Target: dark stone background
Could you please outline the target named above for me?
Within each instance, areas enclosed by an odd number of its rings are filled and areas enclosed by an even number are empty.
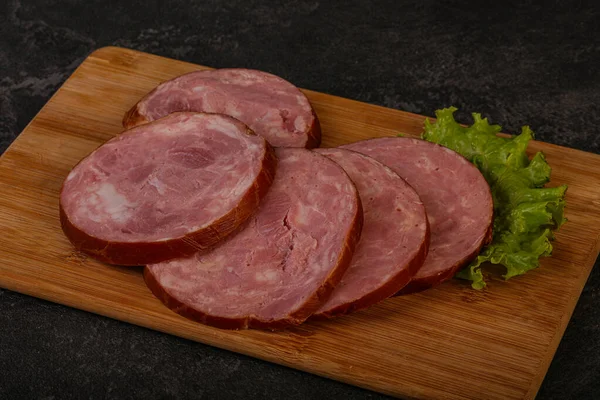
[[[600,153],[600,30],[600,9],[595,1],[504,1],[486,5],[475,1],[240,1],[165,1],[3,0],[0,4],[0,152],[4,150],[88,54],[101,46],[116,45],[215,67],[251,67],[276,73],[301,87],[431,116],[437,108],[453,105],[460,107],[459,120],[467,123],[469,112],[480,112],[509,133],[518,133],[523,124],[531,125],[540,140]],[[339,398],[350,399],[386,397],[347,385],[0,289],[0,399],[126,398],[270,398],[274,399]],[[600,292],[600,276],[597,262],[537,398],[568,399],[593,399],[600,390],[600,308],[594,306]]]

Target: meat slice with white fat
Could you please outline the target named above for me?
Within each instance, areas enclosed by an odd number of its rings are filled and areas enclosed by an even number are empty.
[[[419,139],[397,137],[372,139],[341,146],[343,148],[360,152],[373,158],[386,165],[403,178],[417,191],[425,206],[431,231],[430,248],[424,264],[401,293],[405,294],[426,289],[453,277],[457,270],[469,263],[478,253],[483,245],[487,244],[491,239],[493,214],[493,202],[489,186],[479,170],[471,163],[459,154],[445,147]]]
[[[170,113],[180,111],[195,111],[227,114],[236,118],[245,123],[258,134],[264,136],[274,147],[319,147],[321,134],[319,122],[306,96],[296,87],[287,81],[270,73],[249,69],[227,68],[223,69],[197,71],[180,76],[161,84],[139,101],[124,117],[123,125],[128,128],[160,118]]]
[[[274,152],[265,139],[255,134],[243,123],[227,115],[195,113],[175,113],[159,120],[122,133],[101,146],[77,164],[65,179],[60,196],[60,213],[62,227],[66,235],[76,248],[104,262],[125,265],[143,265],[191,254],[214,245],[230,234],[255,212],[261,199],[266,193],[274,178],[276,163]]]
[[[327,158],[309,150],[276,148],[279,161],[274,183],[255,214],[242,230],[209,252],[147,266],[144,272],[145,281],[153,293],[168,307],[190,319],[220,328],[237,329],[251,328],[278,329],[302,323],[327,299],[349,265],[362,228],[362,209],[356,188],[342,168]]]
[[[395,294],[407,284],[424,262],[429,242],[429,229],[424,205],[415,190],[400,177],[386,166],[365,155],[345,149],[333,148],[315,150],[336,162],[345,170],[356,185],[363,206],[364,222],[361,237],[349,268],[329,299],[317,311],[313,317],[330,317],[347,313],[368,307]]]

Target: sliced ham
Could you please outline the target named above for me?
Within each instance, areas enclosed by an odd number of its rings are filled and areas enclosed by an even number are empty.
[[[274,147],[319,147],[321,134],[319,122],[306,96],[296,87],[284,79],[265,72],[247,69],[218,69],[192,72],[162,83],[137,103],[124,117],[123,125],[128,128],[154,120],[176,111],[194,111],[226,114],[235,117],[245,123],[258,134],[264,136]]]
[[[277,329],[302,323],[326,300],[349,265],[362,228],[362,209],[356,188],[345,172],[337,164],[325,157],[309,150],[280,148],[275,151],[279,161],[277,174],[274,183],[256,213],[242,230],[209,252],[147,266],[144,272],[145,281],[151,290],[165,305],[181,315],[196,321],[221,328],[234,329],[254,328]]]
[[[405,294],[426,289],[453,277],[457,270],[469,263],[478,253],[483,245],[487,244],[491,239],[493,212],[493,204],[489,186],[484,178],[476,167],[459,154],[445,147],[422,140],[409,138],[377,138],[353,143],[341,147],[360,152],[382,162],[403,178],[417,191],[425,206],[431,231],[431,237],[429,251],[423,266],[401,292]]]
[[[329,299],[317,311],[314,317],[330,317],[347,313],[370,306],[393,295],[405,286],[423,264],[429,243],[429,231],[424,205],[414,189],[389,168],[369,157],[353,151],[338,148],[314,150],[336,162],[346,171],[357,187],[363,208],[364,224],[361,237],[349,268]]]
[[[274,151],[263,138],[255,134],[245,125],[232,117],[216,114],[188,113],[176,113],[162,119],[125,132],[107,142],[77,164],[65,179],[60,196],[60,215],[62,227],[66,235],[76,248],[104,262],[125,265],[141,265],[192,254],[199,250],[211,247],[231,233],[252,215],[273,181],[276,165]]]

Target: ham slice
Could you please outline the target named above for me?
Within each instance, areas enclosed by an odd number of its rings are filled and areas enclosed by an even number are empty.
[[[452,277],[462,267],[469,263],[491,239],[493,212],[493,204],[489,186],[477,168],[458,153],[439,145],[422,140],[410,138],[379,138],[352,143],[341,147],[362,153],[371,157],[386,165],[403,178],[415,189],[424,203],[430,225],[431,233],[429,252],[422,267],[401,292],[405,294],[423,290],[439,284]]]
[[[327,299],[349,265],[362,228],[362,209],[356,188],[342,168],[327,158],[309,150],[280,148],[275,151],[280,163],[274,183],[255,214],[242,230],[211,251],[147,266],[144,272],[145,281],[152,292],[169,308],[190,319],[220,328],[235,329],[253,328],[278,329],[302,323]]]
[[[162,83],[137,103],[124,117],[123,125],[128,128],[154,120],[176,111],[194,111],[226,114],[235,117],[245,123],[258,134],[264,136],[274,147],[319,147],[321,134],[319,122],[306,96],[297,88],[286,80],[265,72],[247,69],[218,69],[192,72]]]
[[[126,265],[143,265],[191,254],[214,245],[231,233],[251,216],[273,181],[276,165],[274,151],[263,138],[255,134],[245,125],[232,117],[216,114],[188,113],[176,113],[167,117],[125,132],[107,142],[77,164],[65,179],[60,196],[60,217],[63,230],[75,247],[97,259],[108,263]]]
[[[347,313],[368,307],[393,295],[405,286],[423,264],[429,243],[429,229],[424,205],[415,191],[401,178],[387,167],[371,158],[350,150],[335,148],[314,150],[336,162],[346,171],[357,187],[363,208],[364,216],[364,224],[361,237],[349,268],[329,299],[319,309],[313,317],[330,317]]]

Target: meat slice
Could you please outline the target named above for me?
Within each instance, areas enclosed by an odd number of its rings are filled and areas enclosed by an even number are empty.
[[[301,323],[313,313],[328,297],[349,265],[362,227],[362,208],[355,186],[338,164],[319,154],[303,149],[280,149],[275,150],[279,160],[277,175],[273,185],[261,204],[259,210],[243,229],[210,252],[147,266],[144,272],[145,281],[153,293],[168,307],[187,318],[220,328],[235,329],[253,328],[278,329]]]
[[[477,255],[481,248],[491,240],[493,213],[493,204],[489,186],[484,178],[476,167],[459,154],[445,147],[419,139],[397,137],[372,139],[353,143],[341,147],[363,153],[385,164],[404,179],[417,191],[425,206],[431,231],[431,237],[429,251],[423,266],[400,293],[404,294],[424,290],[451,278],[459,269],[467,264]]]
[[[263,138],[255,134],[245,125],[232,117],[216,114],[188,113],[176,113],[152,123],[127,131],[105,143],[77,164],[65,179],[60,196],[60,215],[63,231],[76,248],[104,262],[125,265],[142,265],[191,254],[214,245],[231,233],[254,212],[273,181],[276,165],[274,151]]]
[[[264,136],[274,147],[318,147],[321,139],[320,124],[306,96],[296,87],[284,79],[265,72],[247,69],[219,69],[192,72],[162,83],[136,104],[124,117],[123,125],[128,128],[154,120],[176,111],[195,111],[227,114],[242,121],[258,134]]]
[[[405,286],[423,264],[429,243],[429,229],[424,205],[414,189],[389,168],[369,157],[353,151],[338,148],[314,150],[336,162],[345,170],[356,185],[363,206],[364,224],[361,237],[349,268],[329,299],[319,309],[313,317],[330,317],[347,313],[370,306],[393,295]]]

